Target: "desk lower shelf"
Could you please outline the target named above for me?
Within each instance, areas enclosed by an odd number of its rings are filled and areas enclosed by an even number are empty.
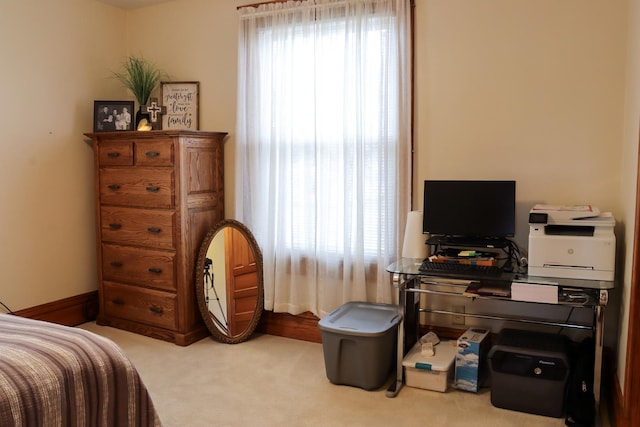
[[[480,314],[455,312],[446,310],[441,310],[420,308],[419,311],[425,313],[449,315],[459,316],[482,319],[514,322],[539,325],[543,326],[567,328],[587,330],[593,330],[593,326],[582,324],[547,321],[536,319],[519,318],[504,316]]]
[[[553,321],[539,319],[490,314],[476,313],[463,313],[446,310],[420,308],[419,312],[468,317],[473,318],[531,324],[544,326],[586,330],[594,330],[594,324],[588,324]],[[463,294],[466,284],[459,284],[443,282],[427,281],[420,280],[420,288],[411,288],[410,292],[465,298],[472,301],[477,299],[520,303],[529,304],[540,304],[549,305],[546,303],[541,303],[526,301],[517,301],[506,297],[502,297],[479,295],[470,296]],[[600,291],[577,289],[568,289],[561,291],[566,295],[578,296],[573,298],[566,297],[558,302],[558,305],[580,308],[594,308],[599,304],[595,303],[601,298],[597,295]],[[424,286],[429,287],[452,288],[458,290],[452,291],[437,289],[425,289]]]

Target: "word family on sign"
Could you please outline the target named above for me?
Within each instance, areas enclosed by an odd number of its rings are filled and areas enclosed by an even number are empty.
[[[168,114],[167,119],[167,123],[170,128],[183,127],[190,129],[192,126],[192,115],[189,113],[185,113],[181,115]]]

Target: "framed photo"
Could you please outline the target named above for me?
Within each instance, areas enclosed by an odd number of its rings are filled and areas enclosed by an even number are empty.
[[[134,101],[99,101],[94,101],[93,130],[95,132],[128,131],[134,130]]]
[[[162,117],[162,129],[178,129],[199,130],[199,82],[189,81],[184,82],[161,82],[161,100],[162,106],[166,107],[166,111]]]

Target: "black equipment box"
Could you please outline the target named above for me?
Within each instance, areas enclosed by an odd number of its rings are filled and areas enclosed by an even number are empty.
[[[558,418],[563,417],[565,397],[565,390],[570,371],[569,352],[569,341],[565,336],[554,334],[527,331],[505,328],[500,333],[496,343],[491,349],[488,356],[491,375],[491,403],[496,407]]]

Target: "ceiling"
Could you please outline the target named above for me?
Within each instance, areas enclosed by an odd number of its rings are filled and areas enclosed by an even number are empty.
[[[171,1],[172,0],[97,0],[99,1],[119,8],[126,9],[134,9],[139,8]]]

